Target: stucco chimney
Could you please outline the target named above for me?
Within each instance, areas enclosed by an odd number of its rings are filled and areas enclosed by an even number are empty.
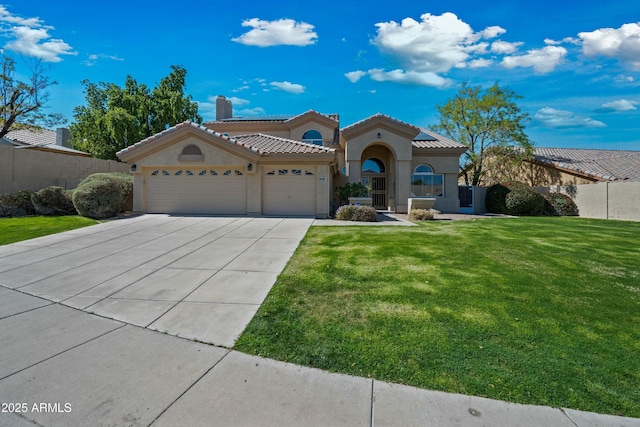
[[[68,129],[66,128],[57,128],[56,131],[56,145],[65,147],[69,148],[73,148],[70,140],[70,133]]]
[[[216,99],[216,120],[227,119],[233,117],[233,109],[231,101],[227,100],[224,96],[218,95]]]

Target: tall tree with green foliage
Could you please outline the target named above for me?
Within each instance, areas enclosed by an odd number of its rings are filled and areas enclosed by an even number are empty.
[[[509,161],[513,161],[514,154],[519,160],[531,156],[533,144],[524,132],[524,126],[528,118],[528,114],[522,113],[516,102],[521,96],[510,89],[501,87],[497,83],[483,91],[481,86],[472,87],[463,82],[454,97],[442,105],[437,105],[439,116],[439,122],[433,129],[466,146],[468,150],[461,158],[461,166],[466,182],[472,185],[482,184],[487,173],[486,164],[488,157],[509,153]],[[504,150],[505,147],[514,147],[514,150]]]
[[[57,84],[46,76],[41,60],[35,58],[32,63],[27,64],[30,72],[28,80],[24,81],[16,79],[16,61],[9,55],[0,51],[0,138],[4,137],[10,130],[22,128],[38,128],[42,126],[54,126],[65,121],[61,114],[47,114],[44,111],[49,96],[48,87]]]
[[[127,76],[123,87],[110,83],[93,83],[87,80],[83,81],[87,104],[74,109],[74,123],[69,127],[74,148],[91,153],[97,158],[108,159],[115,159],[118,151],[178,123],[188,120],[199,122],[203,119],[198,115],[198,106],[191,96],[185,94],[186,82],[186,70],[180,66],[172,66],[172,72],[161,80],[157,86],[151,90],[145,85],[139,83],[131,76]]]

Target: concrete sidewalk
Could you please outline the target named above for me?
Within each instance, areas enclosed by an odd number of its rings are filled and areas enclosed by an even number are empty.
[[[563,409],[513,404],[494,400],[424,390],[317,370],[239,353],[228,349],[256,310],[311,223],[310,219],[170,217],[152,215],[132,218],[0,247],[0,426],[100,426],[104,425],[205,426],[351,426],[355,425],[402,426],[640,426],[640,419],[621,418]]]

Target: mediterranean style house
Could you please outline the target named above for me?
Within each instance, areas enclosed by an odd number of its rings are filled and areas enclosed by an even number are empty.
[[[362,182],[371,188],[372,203],[377,209],[407,213],[409,197],[432,197],[436,199],[434,208],[444,212],[458,212],[460,205],[458,194],[459,156],[467,150],[465,146],[426,129],[422,129],[381,114],[377,114],[341,129],[338,115],[310,111],[294,116],[235,117],[230,100],[218,95],[216,106],[216,120],[202,124],[184,122],[117,152],[118,157],[129,164],[134,175],[134,210],[152,213],[219,214],[236,215],[291,215],[329,217],[336,208],[335,188],[346,183]]]

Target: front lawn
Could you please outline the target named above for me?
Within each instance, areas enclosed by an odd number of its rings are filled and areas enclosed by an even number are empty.
[[[0,218],[0,245],[4,245],[16,242],[30,239],[46,235],[53,234],[99,223],[95,220],[79,216],[33,216],[31,217],[5,218]]]
[[[418,227],[312,227],[259,311],[234,347],[239,351],[313,367],[436,390],[475,395],[521,403],[563,407],[640,418],[640,223],[569,218],[516,218],[448,222],[427,222]]]

